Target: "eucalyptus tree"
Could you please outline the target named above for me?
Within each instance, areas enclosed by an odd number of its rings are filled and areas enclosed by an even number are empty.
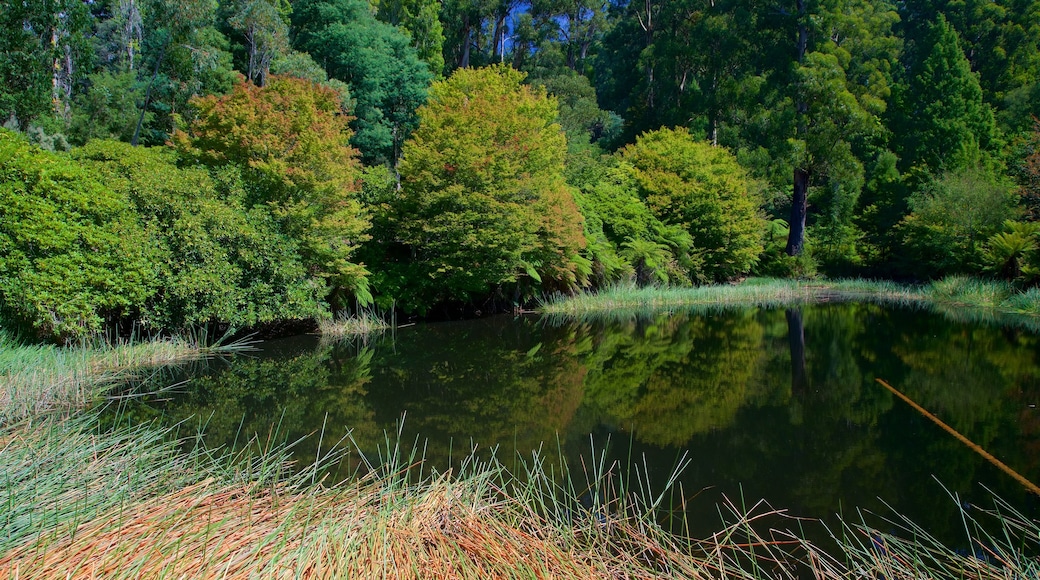
[[[292,9],[287,0],[239,0],[231,5],[232,13],[227,20],[228,24],[244,41],[246,52],[245,77],[259,86],[264,85],[270,72],[272,60],[289,52],[289,26],[288,17]]]
[[[880,118],[886,109],[891,92],[892,72],[901,45],[892,30],[899,19],[892,4],[865,0],[850,2],[826,0],[811,4],[806,0],[797,0],[789,18],[797,33],[787,88],[774,105],[789,114],[777,114],[778,127],[788,140],[777,144],[779,150],[786,153],[792,170],[792,195],[789,236],[785,251],[792,256],[801,254],[804,246],[810,188],[817,185],[821,188],[820,202],[822,213],[831,219],[828,228],[838,228],[849,223],[864,181],[864,159],[878,154],[882,129]],[[782,70],[776,79],[784,79]]]
[[[382,21],[398,27],[408,33],[420,59],[425,62],[435,77],[439,77],[443,74],[445,62],[443,52],[445,40],[443,25],[440,20],[441,3],[437,0],[374,0],[373,4],[377,7],[377,17]]]
[[[78,0],[54,0],[46,2],[30,2],[19,0],[0,0],[0,104],[0,123],[8,121],[12,116],[23,130],[37,117],[52,115],[66,120],[69,116],[74,84],[90,55],[86,38],[89,31],[90,13],[86,4]]]

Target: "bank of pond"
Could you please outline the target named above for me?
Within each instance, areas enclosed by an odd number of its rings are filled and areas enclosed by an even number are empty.
[[[6,501],[1,513],[0,576],[41,577],[88,574],[107,576],[496,577],[1025,577],[1037,571],[1040,501],[1014,478],[875,381],[880,378],[1029,482],[1040,481],[1040,336],[1030,316],[996,315],[998,302],[977,310],[943,307],[936,290],[871,286],[874,299],[850,301],[853,286],[795,285],[803,295],[767,299],[753,283],[742,288],[742,305],[704,297],[702,306],[667,304],[628,310],[614,296],[612,309],[574,314],[500,316],[398,327],[347,340],[308,335],[234,346],[159,369],[143,354],[102,377],[91,397],[89,371],[80,378],[83,394],[76,404],[4,410],[0,457]],[[7,348],[0,357],[5,403],[16,387],[37,380],[54,353]],[[962,280],[955,296],[994,294]],[[41,367],[32,378],[12,371],[28,362]],[[167,344],[165,350],[191,352],[191,345]],[[67,361],[103,369],[107,363]]]

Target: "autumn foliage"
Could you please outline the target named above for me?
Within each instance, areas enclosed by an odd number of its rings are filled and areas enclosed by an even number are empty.
[[[339,95],[330,88],[298,78],[272,76],[263,88],[247,83],[238,83],[229,95],[204,97],[193,100],[198,115],[186,132],[178,132],[173,139],[181,154],[210,166],[231,164],[241,168],[247,188],[247,200],[251,205],[268,207],[286,234],[299,241],[305,264],[313,274],[326,278],[333,298],[345,290],[367,302],[367,270],[352,260],[355,250],[367,237],[368,222],[357,199],[360,188],[360,166],[355,149],[350,146],[349,117],[343,114]]]

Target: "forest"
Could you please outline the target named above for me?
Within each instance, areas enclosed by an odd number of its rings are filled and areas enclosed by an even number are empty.
[[[1040,1],[1030,0],[248,0],[0,0],[0,321],[35,337],[68,341],[113,328],[173,331],[207,325],[255,328],[373,308],[417,316],[452,316],[520,308],[543,296],[595,290],[618,283],[691,286],[755,276],[880,278],[918,282],[958,275],[998,278],[1028,289],[1040,280]]]

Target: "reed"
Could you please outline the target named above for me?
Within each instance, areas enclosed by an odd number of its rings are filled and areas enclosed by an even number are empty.
[[[595,452],[581,471],[547,461],[538,454],[514,460],[512,471],[495,457],[467,456],[456,469],[440,473],[426,467],[420,447],[401,447],[400,436],[388,436],[383,450],[373,459],[346,445],[335,445],[315,465],[288,467],[288,446],[255,441],[238,455],[204,448],[198,435],[184,438],[150,424],[100,429],[95,415],[82,414],[64,419],[54,416],[0,428],[0,578],[104,577],[279,578],[865,578],[1032,578],[1040,572],[1037,554],[1040,526],[1002,502],[989,512],[950,498],[962,507],[967,549],[946,547],[904,517],[887,516],[880,527],[861,522],[844,522],[831,534],[840,550],[827,554],[802,538],[802,522],[761,504],[728,501],[721,506],[719,531],[701,540],[668,533],[660,526],[662,502],[672,493],[684,494],[670,482],[662,489],[651,489],[644,468],[622,466]],[[359,474],[343,483],[326,487],[321,474],[349,451],[361,455]],[[674,469],[677,475],[690,461],[683,457]]]
[[[15,423],[29,417],[35,417],[54,411],[63,412],[84,408],[95,402],[111,387],[153,369],[198,359],[216,354],[224,354],[249,349],[248,341],[223,344],[219,340],[211,345],[203,332],[174,337],[110,344],[99,341],[71,346],[61,346],[46,344],[22,344],[0,330],[0,425]]]
[[[627,313],[687,309],[695,307],[723,308],[745,306],[777,307],[826,301],[866,301],[907,305],[919,305],[927,299],[918,287],[899,285],[891,282],[862,280],[810,281],[777,279],[749,279],[741,283],[713,285],[690,288],[656,287],[637,287],[633,285],[619,285],[610,287],[594,294],[579,294],[575,296],[553,296],[546,299],[540,309],[544,314],[578,316],[596,313]]]
[[[357,313],[349,315],[342,314],[330,319],[319,320],[318,324],[321,337],[334,339],[368,335],[390,329],[392,325],[373,311],[363,310]]]
[[[43,431],[27,424],[5,428],[0,456],[7,478],[0,518],[6,527],[0,550],[0,578],[94,577],[293,578],[599,578],[711,578],[794,577],[786,548],[802,546],[757,535],[754,520],[769,512],[741,519],[707,540],[692,541],[668,534],[656,523],[654,495],[639,476],[628,482],[601,459],[585,483],[557,481],[555,468],[537,456],[521,461],[523,477],[516,477],[498,459],[467,458],[455,472],[424,471],[420,455],[389,445],[381,460],[363,463],[366,473],[332,488],[313,481],[322,465],[286,471],[283,446],[244,458],[223,456],[192,445],[192,451],[177,453],[172,438],[148,425],[103,432],[83,417],[50,422]],[[597,498],[590,503],[580,496],[590,493]],[[62,444],[73,449],[60,457]]]

